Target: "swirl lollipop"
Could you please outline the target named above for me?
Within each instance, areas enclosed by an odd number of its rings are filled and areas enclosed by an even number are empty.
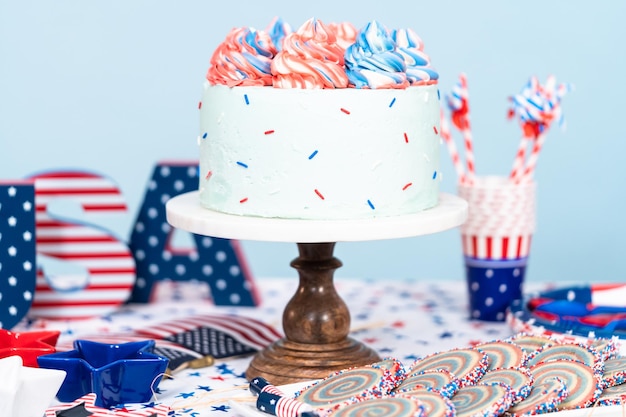
[[[376,364],[369,366],[356,367],[334,373],[328,377],[298,391],[295,396],[297,400],[310,405],[317,409],[324,409],[331,410],[336,409],[356,401],[385,396],[391,393],[398,384],[398,373],[390,369],[390,361],[381,361],[380,366]]]
[[[530,368],[531,372],[535,379],[535,384],[541,384],[548,379],[557,378],[565,384],[569,392],[567,398],[558,406],[559,410],[587,407],[594,403],[602,392],[602,387],[601,376],[592,368],[580,362],[560,359],[540,363]]]
[[[526,360],[526,354],[522,348],[510,342],[496,340],[478,345],[475,347],[488,355],[490,364],[489,369],[506,368],[515,368],[523,365]]]
[[[459,386],[471,385],[480,379],[486,371],[489,365],[489,358],[487,354],[477,349],[465,348],[459,348],[446,351],[434,353],[416,361],[411,367],[407,376],[407,379],[428,370],[438,370],[442,369],[449,372],[459,379]]]
[[[485,384],[481,383],[475,385],[463,387],[450,399],[455,408],[457,417],[481,417],[498,416],[502,414],[511,407],[514,399],[512,389],[504,384]]]
[[[437,392],[443,396],[449,398],[453,396],[459,388],[460,383],[458,379],[448,371],[441,369],[425,371],[411,374],[413,375],[404,379],[394,390],[394,392],[411,392],[417,390],[429,389]]]
[[[431,414],[427,414],[424,406],[421,401],[410,397],[399,396],[393,397],[379,398],[351,404],[336,411],[331,415],[334,417],[360,417],[377,416],[400,417],[425,417]]]
[[[426,388],[419,389],[416,389],[409,392],[404,392],[395,396],[405,397],[409,396],[416,399],[423,404],[425,413],[429,417],[455,417],[455,410],[453,405],[449,398],[446,397],[437,391]]]
[[[569,392],[565,383],[559,377],[549,377],[533,384],[530,394],[526,398],[509,409],[506,413],[513,417],[518,417],[527,416],[552,412],[557,410],[559,406],[568,396]]]
[[[626,357],[617,357],[605,360],[605,367],[602,378],[605,388],[611,387],[619,385],[626,383]]]
[[[528,368],[519,367],[521,368],[502,368],[489,370],[480,380],[481,383],[504,383],[512,389],[513,399],[513,404],[517,404],[527,398],[533,386],[534,378]]]

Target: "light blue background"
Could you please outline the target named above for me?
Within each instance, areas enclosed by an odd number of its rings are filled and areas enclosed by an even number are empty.
[[[467,73],[478,175],[507,175],[521,134],[518,125],[505,119],[509,96],[518,92],[532,74],[544,81],[549,74],[576,87],[563,101],[567,130],[551,129],[535,175],[538,182],[538,223],[527,276],[532,281],[620,281],[624,279],[625,237],[624,200],[626,173],[626,141],[624,72],[626,67],[626,2],[550,1],[371,1],[351,2],[320,0],[303,4],[289,0],[222,2],[219,11],[213,1],[68,1],[0,1],[0,179],[21,178],[38,171],[60,168],[82,168],[105,174],[118,182],[130,206],[130,214],[109,226],[127,239],[154,164],[160,160],[197,160],[197,105],[210,54],[231,28],[241,26],[264,28],[277,14],[296,28],[313,16],[325,22],[349,20],[359,28],[374,18],[390,28],[411,27],[422,37],[435,68],[439,69],[441,93],[448,93],[462,71]],[[344,263],[336,277],[449,279],[462,281],[463,271],[458,229],[434,235],[394,240],[337,244],[336,254]],[[242,242],[250,266],[255,277],[296,275],[288,262],[298,254],[294,243]],[[454,193],[456,178],[446,150],[442,146],[443,191]]]

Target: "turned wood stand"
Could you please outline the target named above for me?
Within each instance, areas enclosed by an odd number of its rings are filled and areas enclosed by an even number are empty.
[[[467,217],[467,202],[457,197],[441,193],[438,207],[412,215],[384,218],[338,221],[318,221],[258,218],[237,216],[214,212],[201,207],[198,201],[198,192],[191,192],[172,198],[166,205],[167,219],[172,226],[198,234],[229,239],[292,242],[297,242],[299,256],[290,263],[299,273],[299,287],[283,311],[283,330],[286,335],[255,355],[246,372],[247,379],[262,376],[275,385],[280,385],[327,377],[331,372],[351,367],[373,363],[381,359],[376,352],[348,336],[350,327],[350,311],[336,291],[333,280],[334,271],[342,265],[341,261],[332,255],[337,241],[360,241],[409,237],[439,232],[461,225]]]
[[[333,281],[333,274],[342,264],[333,254],[335,243],[298,243],[299,257],[292,261],[291,266],[299,271],[299,286],[295,294],[288,303],[283,314],[283,328],[285,336],[257,354],[252,361],[246,373],[248,380],[259,375],[279,385],[326,377],[331,372],[354,366],[370,364],[381,359],[375,352],[361,343],[348,337],[350,326],[350,314],[348,308],[335,289]]]

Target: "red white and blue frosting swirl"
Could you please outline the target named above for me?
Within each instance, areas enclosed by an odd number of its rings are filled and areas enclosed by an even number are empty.
[[[243,85],[309,89],[328,88],[386,89],[395,88],[406,88],[412,85],[437,83],[438,73],[433,69],[421,38],[411,29],[389,30],[375,19],[357,31],[352,23],[347,22],[333,23],[326,25],[319,19],[310,18],[297,31],[292,31],[290,25],[277,17],[263,30],[243,27],[233,29],[214,52],[206,78],[211,84],[232,86]]]

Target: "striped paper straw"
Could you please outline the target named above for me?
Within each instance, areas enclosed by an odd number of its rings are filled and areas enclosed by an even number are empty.
[[[467,181],[471,184],[474,180],[475,174],[475,170],[473,146],[473,141],[469,118],[468,92],[466,75],[463,72],[459,77],[459,82],[453,86],[451,94],[448,98],[448,105],[452,114],[452,119],[453,123],[459,130],[463,137],[465,146],[467,171]]]
[[[465,172],[464,167],[462,162],[456,145],[453,139],[451,134],[449,125],[445,117],[443,107],[440,112],[441,121],[440,124],[441,136],[446,144],[448,151],[450,155],[460,183],[465,182]]]
[[[521,173],[515,178],[515,182],[517,183],[526,181],[530,181],[538,160],[540,152],[545,142],[546,137],[546,133],[547,127],[537,137],[534,142],[532,150],[528,157],[526,164],[522,173]]]
[[[536,167],[540,152],[545,142],[547,131],[555,119],[561,127],[564,123],[560,103],[563,96],[570,90],[570,86],[565,84],[556,85],[555,77],[549,76],[544,87],[532,76],[520,93],[512,98],[514,112],[518,117],[523,130],[522,139],[515,158],[510,178],[517,183],[530,180]],[[531,139],[534,139],[533,147],[526,161],[524,161],[525,151]]]
[[[526,154],[526,150],[531,142],[532,138],[524,134],[522,137],[515,157],[513,166],[510,175],[510,179],[514,181],[518,180],[524,170],[524,163]]]

